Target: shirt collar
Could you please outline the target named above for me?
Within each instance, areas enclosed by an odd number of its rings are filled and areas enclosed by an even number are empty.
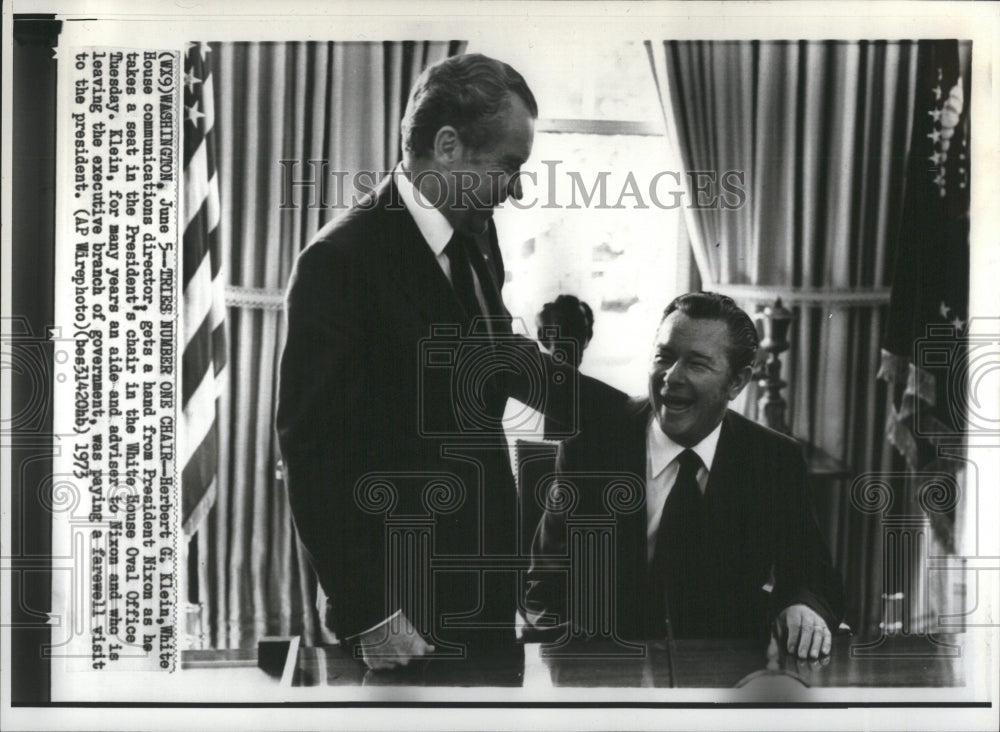
[[[651,477],[656,477],[662,473],[672,461],[676,459],[685,448],[675,442],[660,429],[654,415],[647,429],[647,453],[650,459]],[[691,448],[699,457],[706,469],[710,471],[714,458],[721,432],[721,421],[712,432],[696,445]]]
[[[453,227],[439,210],[426,201],[419,191],[410,180],[400,162],[393,171],[394,181],[404,205],[414,220],[423,237],[435,255],[439,257],[453,236]]]

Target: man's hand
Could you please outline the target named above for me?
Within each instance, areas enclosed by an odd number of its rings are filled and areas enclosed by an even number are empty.
[[[359,642],[362,648],[363,660],[371,670],[387,670],[407,665],[413,659],[423,657],[435,651],[434,646],[427,643],[402,612],[374,628],[359,636]]]
[[[802,659],[808,658],[813,659],[829,654],[831,647],[831,633],[822,617],[805,604],[794,604],[781,611],[775,621],[775,632],[778,643],[783,645],[789,654],[795,654]]]

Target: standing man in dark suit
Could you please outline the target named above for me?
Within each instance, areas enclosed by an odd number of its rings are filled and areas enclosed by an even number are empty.
[[[567,528],[576,516],[613,516],[615,529],[612,625],[623,639],[664,638],[668,621],[676,637],[763,637],[772,627],[789,652],[810,659],[830,652],[831,630],[838,626],[844,607],[842,584],[828,557],[806,493],[806,467],[799,444],[727,409],[748,383],[759,340],[752,321],[730,298],[713,293],[692,293],[678,297],[667,308],[657,334],[649,375],[649,397],[623,402],[617,412],[561,445],[550,503],[536,533],[526,604],[530,621],[574,622],[579,611],[567,606],[566,574],[552,569],[552,558],[567,557]],[[631,504],[611,515],[607,491],[614,488],[614,475],[645,488]]]
[[[571,412],[575,373],[546,362],[533,342],[515,336],[500,293],[505,274],[492,212],[509,197],[520,199],[519,170],[531,154],[537,105],[522,76],[509,65],[481,55],[455,56],[427,69],[414,85],[402,123],[403,161],[370,196],[321,230],[299,257],[287,293],[288,336],[281,363],[277,427],[295,525],[330,601],[332,628],[374,669],[395,668],[427,654],[485,657],[519,652],[514,643],[517,567],[503,562],[517,555],[516,495],[501,418],[510,395],[541,411],[552,411],[560,397]],[[390,517],[435,518],[432,557],[450,559],[449,568],[430,577],[386,547]]]

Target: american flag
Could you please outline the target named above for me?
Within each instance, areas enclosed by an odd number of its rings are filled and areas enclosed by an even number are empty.
[[[902,216],[895,243],[896,263],[879,376],[889,383],[892,399],[886,435],[905,460],[912,477],[945,471],[957,476],[960,461],[944,459],[965,437],[969,404],[964,384],[971,363],[969,328],[971,122],[969,114],[971,85],[967,70],[963,76],[959,42],[955,40],[919,41],[916,98]],[[948,551],[953,551],[957,492],[940,502],[951,508],[927,512],[936,534]]]
[[[209,43],[189,43],[185,55],[184,100],[183,301],[182,315],[184,346],[181,368],[182,386],[182,442],[181,446],[183,521],[185,536],[192,536],[215,501],[219,437],[217,399],[221,392],[226,362],[225,305],[218,229],[220,214],[214,135],[214,106]]]
[[[958,42],[954,40],[920,41],[918,61],[919,74],[903,214],[896,244],[896,264],[880,376],[893,385],[893,407],[887,435],[907,461],[910,471],[920,470],[936,458],[940,437],[952,441],[962,432],[966,407],[960,391],[953,388],[957,371],[937,368],[931,361],[917,357],[917,347],[930,345],[929,337],[940,338],[954,350],[949,362],[958,366],[965,360],[958,355],[965,347],[968,321],[970,200],[969,79],[962,77]]]

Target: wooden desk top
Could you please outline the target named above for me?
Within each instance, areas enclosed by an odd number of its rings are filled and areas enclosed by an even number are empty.
[[[763,683],[773,676],[803,687],[959,687],[965,685],[960,636],[942,636],[933,641],[922,637],[890,637],[877,647],[847,636],[835,637],[831,656],[817,661],[801,661],[752,641],[680,640],[674,645],[672,663],[676,679],[671,683],[671,660],[664,643],[639,646],[637,657],[625,658],[607,655],[622,650],[591,643],[558,648],[541,644],[525,644],[524,663],[513,668],[508,664],[492,668],[487,664],[445,659],[418,662],[403,671],[369,672],[360,661],[348,657],[338,645],[299,649],[293,686],[499,686],[532,688],[626,688],[630,687],[731,688],[743,683]],[[254,651],[190,651],[183,653],[183,666],[194,668],[245,666],[254,663]]]
[[[678,640],[673,651],[672,664],[676,678],[672,685],[670,675],[670,664],[665,644],[648,646],[646,658],[634,660],[617,659],[613,661],[542,657],[552,677],[553,686],[616,686],[704,688],[732,688],[746,681],[751,675],[785,674],[793,676],[809,687],[857,687],[964,686],[961,658],[957,646],[936,644],[917,638],[895,638],[864,655],[863,644],[847,636],[835,637],[830,656],[814,661],[802,660],[752,641]]]

